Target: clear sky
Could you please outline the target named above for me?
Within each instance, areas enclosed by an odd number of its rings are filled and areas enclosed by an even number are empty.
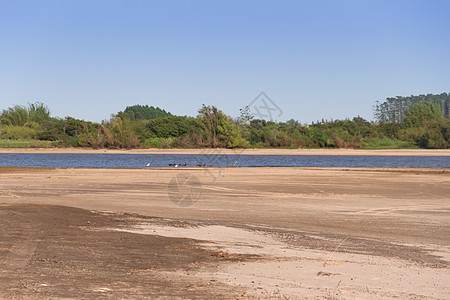
[[[231,116],[237,117],[240,109],[250,103],[263,90],[284,113],[276,120],[284,121],[292,118],[304,123],[323,119],[341,119],[358,115],[372,120],[372,106],[376,100],[384,101],[389,96],[450,92],[450,1],[414,0],[297,1],[205,0],[164,0],[158,1],[118,0],[0,0],[0,110],[16,104],[39,101],[48,105],[53,116],[64,117],[69,115],[80,119],[100,121],[130,105],[145,104],[161,107],[174,114],[195,116],[202,104],[215,105]]]

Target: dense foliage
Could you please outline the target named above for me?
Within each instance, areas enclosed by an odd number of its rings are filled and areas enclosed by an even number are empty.
[[[156,108],[152,106],[144,105],[146,106],[140,105],[136,105],[132,106],[127,106],[123,113],[127,116],[132,120],[149,120],[168,116],[171,114],[164,110],[157,107]]]
[[[17,105],[11,108],[2,111],[0,117],[3,125],[4,124],[18,126],[22,126],[28,123],[42,123],[50,119],[50,112],[48,108],[42,103],[36,102],[37,103],[31,104],[27,107]]]
[[[79,147],[102,148],[195,147],[253,148],[272,147],[297,148],[364,148],[368,149],[393,148],[450,148],[450,120],[444,117],[441,104],[430,101],[420,101],[406,107],[400,121],[390,122],[382,120],[378,122],[370,122],[358,116],[350,120],[321,121],[307,125],[294,120],[277,123],[253,118],[244,107],[241,111],[241,117],[234,120],[216,107],[203,105],[199,110],[197,117],[175,116],[159,108],[138,105],[132,106],[112,116],[110,120],[101,124],[68,117],[63,119],[51,117],[49,109],[42,103],[29,104],[27,107],[17,106],[5,109],[0,113],[0,147]]]
[[[398,96],[395,98],[387,98],[385,102],[381,103],[377,102],[374,108],[374,113],[375,119],[379,122],[401,122],[407,113],[407,108],[411,105],[424,102],[428,102],[433,103],[439,105],[440,109],[442,112],[445,118],[450,118],[450,93],[441,93],[443,94],[435,95],[432,94],[415,96],[403,97]]]

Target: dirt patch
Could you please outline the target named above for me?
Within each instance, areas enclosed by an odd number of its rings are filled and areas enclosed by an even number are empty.
[[[211,268],[204,265],[198,269],[187,271],[180,269],[174,272],[167,272],[160,275],[166,278],[182,278],[189,282],[214,281],[221,282],[233,287],[246,288],[240,297],[255,299],[303,299],[316,298],[337,299],[350,297],[359,299],[382,298],[441,298],[449,292],[448,263],[450,249],[443,247],[431,247],[423,248],[412,245],[400,245],[380,240],[333,236],[327,234],[290,232],[275,228],[271,230],[244,226],[236,227],[188,221],[183,221],[184,226],[172,226],[165,219],[162,225],[157,218],[142,221],[133,226],[122,226],[118,228],[110,229],[147,235],[154,234],[170,237],[191,237],[197,240],[202,247],[220,252],[214,255],[221,257],[233,257],[247,255],[243,260],[231,260]],[[445,251],[438,254],[433,252],[437,250]]]
[[[221,261],[230,261],[243,260],[244,257],[232,256],[221,256],[219,252],[206,250],[198,246],[195,240],[184,238],[172,238],[153,235],[140,235],[124,232],[112,232],[99,229],[135,224],[136,220],[131,215],[99,214],[79,209],[58,206],[26,205],[0,205],[0,224],[2,231],[0,238],[0,298],[33,298],[37,299],[48,298],[153,298],[164,296],[171,298],[184,298],[187,292],[190,298],[201,298],[222,299],[234,293],[239,293],[238,289],[231,290],[218,283],[208,282],[198,285],[194,282],[178,280],[165,280],[158,273],[179,270],[188,272],[206,264],[216,264]]]

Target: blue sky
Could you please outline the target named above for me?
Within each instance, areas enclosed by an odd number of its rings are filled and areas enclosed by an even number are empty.
[[[341,119],[358,115],[370,120],[374,103],[390,96],[450,92],[450,1],[391,1],[263,1],[206,1],[70,0],[10,1],[0,0],[0,110],[16,104],[39,101],[48,105],[53,116],[64,117],[69,115],[80,119],[100,121],[130,105],[145,104],[161,107],[174,114],[195,116],[202,104],[215,105],[231,116],[238,117],[239,111],[263,90],[284,112],[277,120],[284,121],[292,118],[304,123],[323,119]]]

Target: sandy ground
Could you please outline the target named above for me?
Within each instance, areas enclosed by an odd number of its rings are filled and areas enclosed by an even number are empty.
[[[92,149],[74,148],[52,148],[48,149],[30,148],[1,148],[0,153],[81,153],[132,154],[214,154],[218,153],[222,154],[243,155],[368,155],[391,156],[450,156],[450,149],[411,149],[389,150],[371,150],[349,149],[219,149],[221,148],[213,149],[144,149],[122,150],[100,149],[96,150]]]
[[[0,298],[72,298],[234,299],[447,299],[450,294],[450,169],[232,168],[178,169],[89,169],[15,168],[1,167],[0,175],[0,223],[3,229],[0,238]]]

